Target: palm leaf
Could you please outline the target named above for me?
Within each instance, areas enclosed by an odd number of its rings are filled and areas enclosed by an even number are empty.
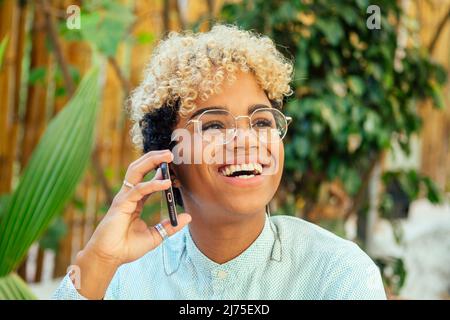
[[[5,277],[0,277],[0,300],[16,300],[20,299],[23,300],[27,300],[36,299],[36,297],[31,291],[28,287],[26,283],[15,273],[11,273]]]
[[[86,75],[75,94],[68,104],[49,124],[24,171],[17,188],[11,196],[2,215],[0,223],[0,277],[5,276],[15,269],[24,257],[32,243],[36,241],[45,230],[52,218],[62,211],[65,204],[71,197],[88,163],[92,149],[97,111],[98,89],[98,69],[93,69]]]

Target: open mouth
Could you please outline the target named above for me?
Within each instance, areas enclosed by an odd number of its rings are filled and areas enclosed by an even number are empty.
[[[236,164],[226,165],[219,168],[219,173],[224,176],[229,177],[233,177],[243,179],[248,179],[262,174],[263,169],[263,165],[259,163],[248,163],[244,164]]]

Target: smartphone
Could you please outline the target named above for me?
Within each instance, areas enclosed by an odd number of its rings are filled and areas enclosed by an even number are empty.
[[[164,190],[165,196],[167,203],[168,210],[170,221],[172,226],[177,226],[178,224],[177,215],[174,196],[172,186],[171,186],[166,190]],[[164,162],[160,164],[161,171],[162,173],[163,179],[170,179],[170,176],[168,164]]]

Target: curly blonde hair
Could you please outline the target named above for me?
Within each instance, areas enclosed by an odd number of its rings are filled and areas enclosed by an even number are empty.
[[[242,30],[236,26],[219,24],[214,26],[209,32],[197,33],[186,31],[182,33],[170,32],[167,39],[161,40],[151,55],[150,60],[144,71],[144,79],[136,89],[130,95],[128,108],[133,125],[131,130],[132,142],[142,152],[144,138],[142,133],[141,122],[145,115],[156,111],[163,106],[173,107],[177,105],[179,115],[184,117],[197,106],[194,101],[198,98],[206,101],[210,95],[221,92],[221,85],[226,77],[230,84],[236,79],[235,72],[239,70],[246,72],[252,72],[261,88],[265,91],[269,99],[281,105],[284,97],[293,94],[290,84],[293,73],[293,67],[292,62],[283,56],[276,48],[272,40],[266,36],[259,35],[250,31]]]

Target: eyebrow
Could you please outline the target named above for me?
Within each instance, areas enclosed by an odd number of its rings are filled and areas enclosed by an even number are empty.
[[[219,109],[222,110],[230,110],[226,107],[224,106],[211,106],[203,108],[202,108],[195,111],[189,118],[189,120],[202,113],[209,110]],[[259,104],[254,104],[249,106],[247,111],[249,115],[255,111],[256,109],[263,108],[273,108],[270,106],[265,104],[257,103]]]

